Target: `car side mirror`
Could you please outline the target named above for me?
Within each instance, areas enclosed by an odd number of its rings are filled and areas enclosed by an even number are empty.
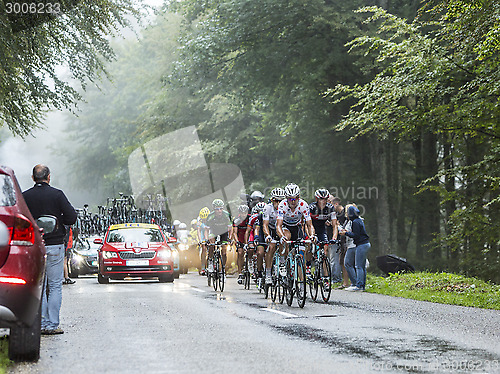
[[[47,215],[43,215],[36,220],[36,222],[39,227],[39,228],[43,229],[43,234],[48,234],[54,232],[57,227],[57,219],[55,216]]]
[[[178,240],[174,237],[169,237],[168,239],[168,243],[176,243],[177,241]]]
[[[5,224],[1,221],[0,222],[0,250],[1,250],[8,246],[10,242],[10,232]]]
[[[102,245],[103,243],[103,239],[101,238],[98,238],[94,239],[93,243],[96,244]]]

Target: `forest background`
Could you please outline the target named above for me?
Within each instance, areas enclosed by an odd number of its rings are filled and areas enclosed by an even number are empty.
[[[69,98],[68,102],[59,102],[60,108],[84,98],[78,109],[78,117],[68,117],[67,136],[79,145],[62,151],[72,166],[74,186],[92,188],[99,184],[102,197],[131,192],[126,160],[133,150],[160,135],[192,125],[196,126],[208,162],[228,162],[240,166],[248,192],[294,183],[301,185],[304,199],[312,201],[315,188],[327,187],[341,198],[343,203],[355,202],[361,206],[372,244],[370,259],[389,252],[406,258],[419,269],[448,270],[500,282],[499,178],[500,4],[487,0],[466,1],[356,0],[349,2],[334,0],[205,0],[186,0],[167,4],[158,12],[156,21],[141,33],[138,39],[111,42],[115,61],[95,67],[106,70],[108,77]],[[17,122],[2,116],[13,133],[26,134],[36,124],[33,118]],[[48,98],[43,104],[53,105]]]

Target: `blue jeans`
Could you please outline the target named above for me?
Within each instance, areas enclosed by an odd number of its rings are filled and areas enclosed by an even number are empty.
[[[356,246],[355,248],[348,248],[345,258],[345,266],[351,282],[351,284],[356,286],[359,288],[365,289],[366,281],[366,257],[368,251],[371,247],[371,243],[367,243]]]
[[[59,326],[59,315],[62,302],[62,284],[64,277],[63,265],[65,249],[63,244],[59,245],[47,245],[46,248],[47,257],[45,282],[43,290],[42,301],[42,316],[41,328],[50,330],[55,329]]]
[[[342,282],[342,275],[339,257],[340,257],[340,249],[338,252],[338,245],[334,244],[330,244],[329,247],[329,256],[331,268],[332,282],[335,283]]]
[[[347,249],[344,260],[344,265],[345,267],[351,283],[351,285],[356,285],[357,279],[356,277],[355,262],[356,247],[352,247]]]

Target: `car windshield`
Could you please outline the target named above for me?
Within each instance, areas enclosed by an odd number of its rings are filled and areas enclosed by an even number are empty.
[[[107,243],[132,242],[163,242],[164,240],[160,230],[152,228],[122,228],[118,229],[110,230],[107,239]]]
[[[75,248],[77,250],[84,250],[97,249],[101,246],[100,244],[96,244],[92,241],[95,239],[91,238],[83,238],[85,239],[80,239],[76,241]]]
[[[0,174],[0,206],[14,206],[16,202],[16,198],[14,186],[13,182],[10,176],[4,174]]]

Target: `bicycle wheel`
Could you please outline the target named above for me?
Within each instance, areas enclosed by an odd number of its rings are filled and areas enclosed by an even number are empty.
[[[208,271],[208,259],[207,259],[205,267],[206,271],[206,274],[208,287],[211,287],[212,275],[212,273]]]
[[[218,262],[218,270],[217,274],[219,287],[220,292],[222,292],[224,290],[225,280],[225,271],[224,266],[222,262],[222,258],[220,255],[217,260]]]
[[[296,256],[296,263],[297,269],[296,274],[297,278],[295,280],[295,289],[297,297],[297,301],[299,308],[303,308],[305,304],[307,295],[306,286],[307,288],[306,279],[306,273],[304,264],[303,260],[301,256]]]
[[[329,259],[325,257],[323,260],[321,268],[321,291],[322,297],[324,302],[327,303],[330,297],[331,293],[331,270],[330,263]]]
[[[245,255],[244,272],[243,270],[244,278],[244,288],[246,289],[250,289],[250,280],[251,276],[249,271],[248,268],[248,263],[249,261],[247,255]]]
[[[317,297],[318,293],[318,285],[319,271],[318,266],[315,265],[314,270],[314,274],[313,274],[311,279],[308,281],[309,285],[311,299],[316,302]],[[316,260],[314,263],[316,264]]]
[[[245,276],[244,281],[244,288],[248,290],[250,289],[250,283],[251,277],[249,271],[245,271],[244,276]]]
[[[286,286],[282,285],[282,284],[278,286],[277,291],[278,296],[278,300],[280,304],[283,304],[285,298],[286,292]]]
[[[215,291],[217,291],[218,286],[219,266],[219,257],[216,255],[214,255],[213,260],[213,269],[212,278],[213,276],[212,282],[214,290]]]
[[[288,307],[289,306],[291,306],[293,301],[294,293],[293,287],[294,285],[294,270],[293,261],[291,258],[287,258],[286,265],[286,272],[285,285],[286,283],[285,295]]]

